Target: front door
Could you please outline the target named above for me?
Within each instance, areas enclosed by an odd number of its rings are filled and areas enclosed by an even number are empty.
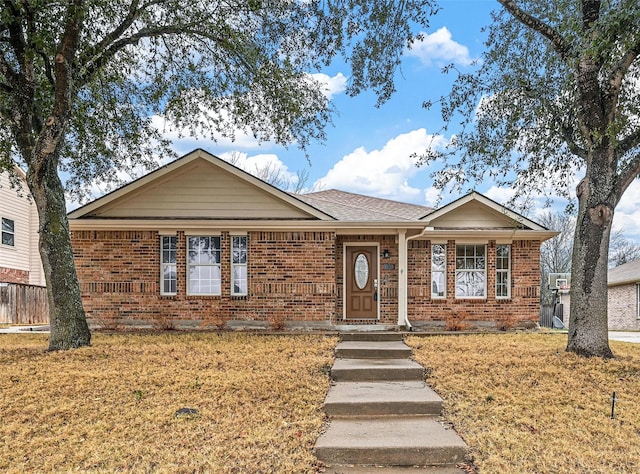
[[[347,246],[345,254],[345,303],[346,308],[345,317],[349,319],[378,319],[378,255],[377,246]]]

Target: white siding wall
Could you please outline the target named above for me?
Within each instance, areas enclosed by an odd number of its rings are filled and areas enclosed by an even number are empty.
[[[15,189],[11,188],[7,173],[0,173],[0,217],[14,220],[15,243],[13,247],[0,244],[0,266],[7,268],[30,272],[30,284],[44,285],[44,280],[41,262],[38,254],[37,213],[34,203],[27,198],[28,190],[25,182],[19,196]]]
[[[501,228],[515,226],[515,224],[509,217],[494,210],[490,210],[482,204],[477,202],[470,202],[430,222],[430,225],[437,227],[456,228],[491,228],[496,227]]]
[[[202,160],[198,160],[183,168],[180,173],[173,174],[142,188],[135,192],[115,201],[96,211],[96,215],[104,217],[157,217],[168,218],[172,217],[209,218],[275,218],[279,219],[304,218],[309,216],[288,204],[269,195],[262,190]]]

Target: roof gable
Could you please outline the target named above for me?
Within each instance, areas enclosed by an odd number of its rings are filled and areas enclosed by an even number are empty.
[[[94,218],[159,219],[275,219],[334,220],[331,216],[216,157],[199,149],[70,213],[69,219]]]
[[[474,191],[451,203],[425,216],[421,219],[430,227],[445,229],[516,229],[546,231],[546,228]]]

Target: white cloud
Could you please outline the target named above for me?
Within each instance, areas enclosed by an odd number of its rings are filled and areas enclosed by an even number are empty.
[[[250,156],[246,153],[236,152],[224,152],[219,157],[239,168],[261,179],[269,181],[267,178],[276,176],[284,181],[293,181],[297,179],[296,173],[290,171],[286,164],[281,161],[277,155],[273,154],[261,154]]]
[[[469,51],[467,47],[453,40],[451,32],[445,27],[442,27],[430,35],[423,32],[423,40],[414,42],[411,46],[411,49],[406,53],[410,56],[417,57],[421,62],[427,66],[434,64],[443,64],[452,62],[458,64],[465,65],[470,65],[474,59],[469,56]]]
[[[492,186],[492,187],[482,194],[496,202],[502,204],[506,203],[515,196],[515,190],[512,188],[504,188],[496,186]]]
[[[332,77],[322,73],[311,74],[311,77],[317,81],[322,84],[324,93],[326,97],[330,100],[335,96],[345,91],[347,83],[347,78],[340,72]]]
[[[640,243],[640,180],[634,180],[624,194],[615,210],[613,225],[614,230],[622,228],[624,231],[624,235],[635,240]]]
[[[368,151],[363,147],[358,148],[344,157],[329,170],[326,176],[320,179],[316,184],[324,189],[335,189],[404,201],[421,201],[423,190],[411,186],[407,181],[417,173],[419,169],[416,165],[416,159],[410,156],[414,153],[420,153],[431,146],[443,146],[447,143],[444,137],[430,135],[422,128],[398,136],[390,140],[380,149]]]

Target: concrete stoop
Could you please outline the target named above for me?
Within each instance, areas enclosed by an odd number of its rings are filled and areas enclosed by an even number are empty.
[[[333,382],[325,401],[325,412],[330,418],[329,426],[316,442],[315,455],[336,473],[385,472],[400,472],[451,473],[462,472],[454,467],[465,460],[466,446],[463,440],[451,429],[439,422],[443,400],[423,382],[423,366],[409,359],[411,351],[402,341],[402,335],[390,333],[344,334],[336,349],[336,359],[331,370]],[[367,340],[367,336],[374,336],[374,340]]]

